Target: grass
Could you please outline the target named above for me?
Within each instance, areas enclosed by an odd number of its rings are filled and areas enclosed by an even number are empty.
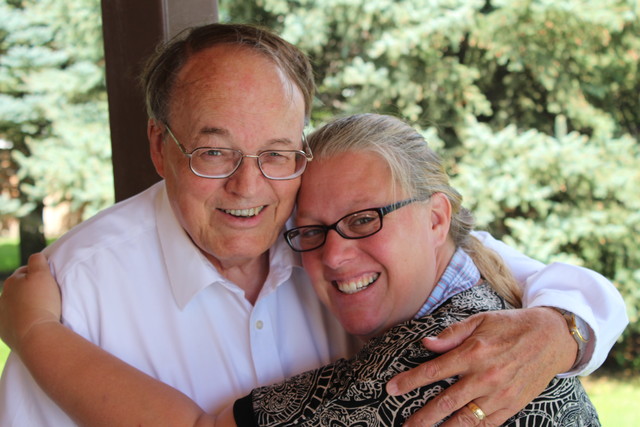
[[[19,263],[20,259],[19,250],[17,239],[13,238],[0,238],[0,289],[4,279],[20,265]],[[9,353],[9,348],[0,340],[0,369],[3,368]]]
[[[582,382],[598,412],[602,426],[605,427],[630,427],[637,426],[639,418],[635,406],[640,400],[640,376],[623,376],[617,375],[613,376],[599,375],[596,374],[589,377],[583,378]]]
[[[7,273],[11,272],[16,269],[19,265],[20,257],[18,244],[16,239],[6,238],[0,238],[0,272]]]
[[[20,266],[20,256],[18,242],[16,238],[8,238],[0,238],[0,291],[2,286],[2,283],[7,276],[13,272],[16,268]],[[8,347],[0,339],[0,371],[3,368],[10,351]]]
[[[0,369],[2,369],[3,368],[7,358],[9,354],[9,348],[3,343],[5,342],[0,341]]]

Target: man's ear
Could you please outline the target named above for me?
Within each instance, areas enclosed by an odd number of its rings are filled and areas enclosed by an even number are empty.
[[[150,151],[151,159],[158,174],[164,178],[164,150],[165,146],[164,141],[165,137],[164,132],[164,126],[155,119],[148,119],[147,134],[150,146]]]
[[[449,199],[442,193],[433,193],[429,202],[431,206],[430,212],[431,220],[431,226],[436,235],[436,242],[443,244],[447,240],[449,233],[451,222],[451,216],[452,208]]]

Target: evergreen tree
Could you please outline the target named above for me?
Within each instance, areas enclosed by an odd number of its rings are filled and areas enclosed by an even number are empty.
[[[21,258],[24,263],[28,255],[44,246],[42,211],[47,196],[47,204],[54,205],[63,201],[71,202],[73,210],[79,218],[85,217],[112,202],[112,180],[101,32],[99,0],[67,0],[63,2],[52,0],[0,0],[0,137],[12,144],[12,158],[20,181],[17,187],[19,198],[10,200],[5,194],[1,200],[0,214],[9,214],[19,217],[21,222]]]

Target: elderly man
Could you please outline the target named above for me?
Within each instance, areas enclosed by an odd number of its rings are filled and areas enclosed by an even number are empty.
[[[312,156],[304,142],[303,129],[309,114],[314,90],[310,63],[298,49],[269,32],[249,26],[214,24],[196,28],[166,45],[150,62],[144,77],[149,115],[148,134],[152,159],[163,181],[140,194],[110,208],[71,231],[48,249],[49,262],[62,291],[65,325],[137,368],[185,393],[207,411],[214,412],[257,386],[271,383],[352,353],[356,344],[318,301],[296,257],[279,235],[291,213],[303,170]],[[626,322],[621,299],[611,284],[596,274],[580,268],[557,264],[544,268],[483,235],[502,254],[520,280],[526,283],[525,301],[530,308],[506,315],[495,314],[466,323],[466,329],[451,331],[449,338],[431,345],[445,349],[462,344],[406,379],[390,385],[391,392],[457,374],[466,376],[459,387],[452,387],[422,411],[420,422],[433,422],[460,408],[450,422],[479,421],[465,404],[475,400],[488,416],[502,410],[506,418],[543,389],[550,376],[573,369],[572,373],[592,371],[600,364]],[[11,355],[3,375],[0,405],[1,426],[66,425],[74,424],[35,383],[17,357]],[[584,342],[575,342],[561,313],[544,306],[552,306],[575,313]],[[471,344],[480,335],[497,344],[486,347]],[[525,366],[515,379],[510,373]]]

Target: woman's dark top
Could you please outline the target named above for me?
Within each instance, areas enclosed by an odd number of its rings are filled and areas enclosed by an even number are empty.
[[[341,359],[332,364],[296,376],[280,384],[255,389],[247,396],[235,402],[234,413],[239,427],[296,425],[305,426],[401,426],[405,419],[422,407],[432,398],[454,383],[457,378],[451,378],[428,385],[401,396],[389,396],[385,390],[385,385],[396,374],[414,367],[437,356],[423,347],[420,342],[423,337],[436,335],[448,326],[480,312],[512,308],[485,282],[451,298],[431,314],[396,326],[384,334],[371,340],[350,360]],[[506,422],[505,426],[600,426],[597,414],[578,378],[552,379],[545,391]]]

